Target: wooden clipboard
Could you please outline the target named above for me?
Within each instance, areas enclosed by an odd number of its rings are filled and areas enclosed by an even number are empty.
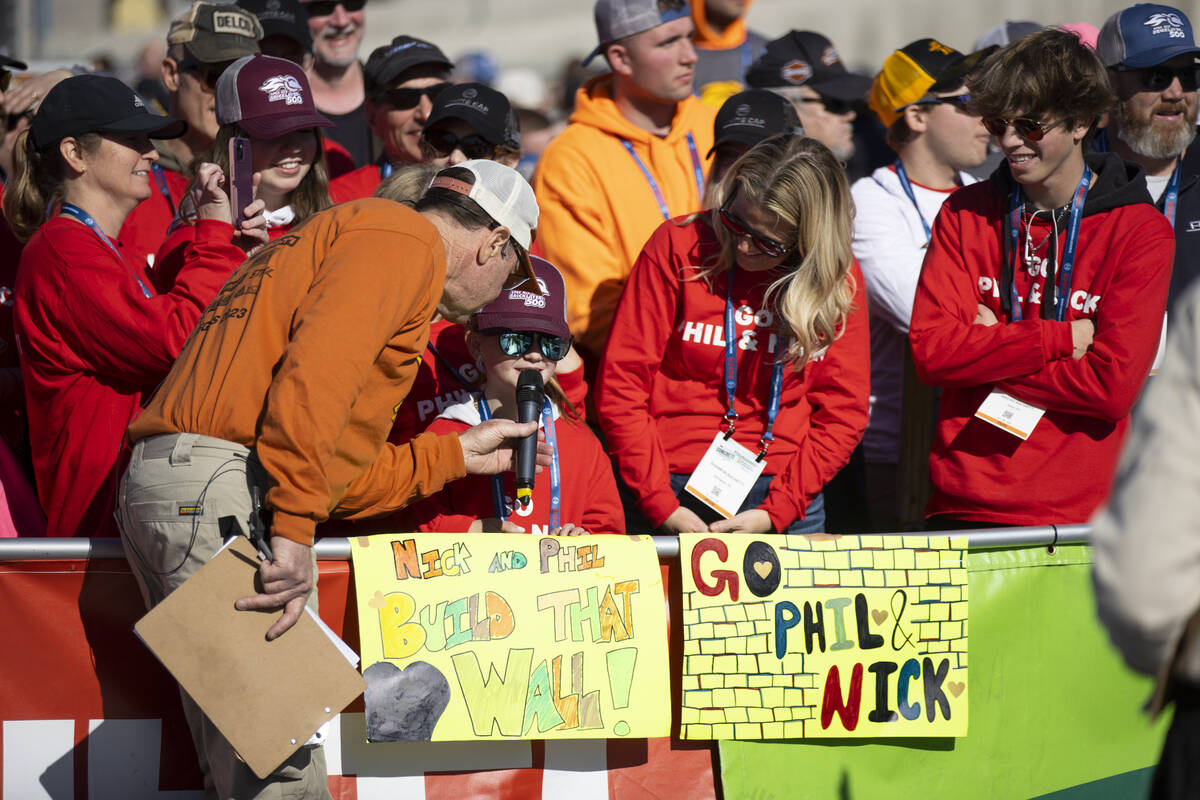
[[[276,640],[267,642],[264,636],[281,612],[236,611],[235,600],[255,593],[259,560],[248,539],[239,537],[135,624],[134,630],[214,723],[258,777],[265,778],[364,690],[366,682],[309,614],[302,614],[297,624]]]

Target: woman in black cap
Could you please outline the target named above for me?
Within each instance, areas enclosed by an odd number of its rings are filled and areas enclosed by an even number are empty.
[[[14,176],[4,192],[4,212],[18,237],[27,241],[20,261],[15,297],[16,319],[39,499],[48,517],[47,536],[115,536],[112,508],[125,428],[138,411],[143,392],[149,392],[165,376],[205,306],[216,294],[229,272],[204,265],[182,272],[170,292],[157,293],[148,273],[126,257],[114,237],[133,208],[152,193],[150,170],[158,155],[149,140],[181,137],[187,124],[174,118],[151,114],[134,92],[116,79],[98,75],[81,75],[61,81],[44,98],[29,130],[22,133],[16,147]]]

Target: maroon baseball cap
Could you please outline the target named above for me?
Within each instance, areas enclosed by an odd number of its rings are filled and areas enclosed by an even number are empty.
[[[526,284],[502,292],[496,299],[475,314],[476,327],[482,331],[500,329],[519,331],[532,331],[562,337],[570,337],[570,330],[567,324],[565,290],[564,281],[559,271],[549,262],[537,256],[531,256],[530,261],[541,293]]]
[[[298,65],[288,60],[259,54],[239,58],[221,74],[216,87],[216,118],[220,125],[236,123],[251,137],[259,139],[274,139],[294,131],[314,127],[333,127],[333,123],[316,110],[307,77]]]

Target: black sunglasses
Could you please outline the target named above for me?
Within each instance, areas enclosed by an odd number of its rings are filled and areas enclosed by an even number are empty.
[[[328,16],[334,13],[339,4],[348,12],[357,12],[365,6],[367,0],[315,0],[304,3],[308,17]]]
[[[844,115],[850,113],[855,110],[853,102],[834,98],[822,97],[815,98],[799,98],[799,102],[806,103],[817,103],[822,104],[827,112],[836,115]]]
[[[438,157],[445,157],[450,155],[455,149],[459,149],[469,159],[493,159],[497,147],[477,134],[473,133],[460,137],[448,130],[425,130],[422,135],[425,141]]]
[[[987,131],[994,136],[999,137],[1003,136],[1010,124],[1019,137],[1031,142],[1041,141],[1049,131],[1064,121],[1060,120],[1047,124],[1031,118],[1021,118],[1007,119],[991,117],[984,117],[982,122]]]
[[[215,92],[216,85],[221,75],[233,62],[229,61],[213,63],[200,61],[188,56],[178,62],[179,70],[192,72],[201,83],[210,91]]]
[[[419,104],[423,96],[428,97],[432,103],[440,94],[452,84],[444,82],[425,87],[384,89],[374,95],[376,104],[389,106],[396,110],[406,110],[414,108]]]
[[[1154,92],[1161,92],[1167,89],[1177,77],[1184,92],[1195,92],[1200,84],[1200,65],[1192,64],[1183,67],[1175,68],[1169,67],[1164,64],[1160,64],[1152,67],[1137,68],[1120,65],[1112,67],[1115,71],[1124,72],[1140,73],[1142,87],[1146,90]]]
[[[764,255],[774,258],[782,257],[788,254],[793,248],[768,237],[762,235],[752,230],[747,223],[734,214],[725,207],[721,207],[718,211],[719,218],[723,226],[736,238],[748,237],[753,245]]]
[[[541,354],[545,357],[556,362],[566,357],[571,345],[570,337],[555,336],[540,332],[522,331],[497,331],[499,344],[503,353],[510,357],[519,357],[530,351],[536,338],[538,342]]]
[[[917,101],[913,105],[930,105],[945,104],[954,106],[957,110],[967,110],[971,101],[971,96],[968,92],[956,95],[939,97],[933,97]]]

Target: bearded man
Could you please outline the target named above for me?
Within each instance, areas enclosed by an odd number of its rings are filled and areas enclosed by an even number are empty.
[[[1096,149],[1113,151],[1125,160],[1138,163],[1145,169],[1147,186],[1153,199],[1175,229],[1176,250],[1167,308],[1200,273],[1200,147],[1190,147],[1197,132],[1197,87],[1200,74],[1192,27],[1185,13],[1173,7],[1155,4],[1138,4],[1112,15],[1102,27],[1096,50],[1107,68],[1116,99],[1108,125],[1097,138]]]

